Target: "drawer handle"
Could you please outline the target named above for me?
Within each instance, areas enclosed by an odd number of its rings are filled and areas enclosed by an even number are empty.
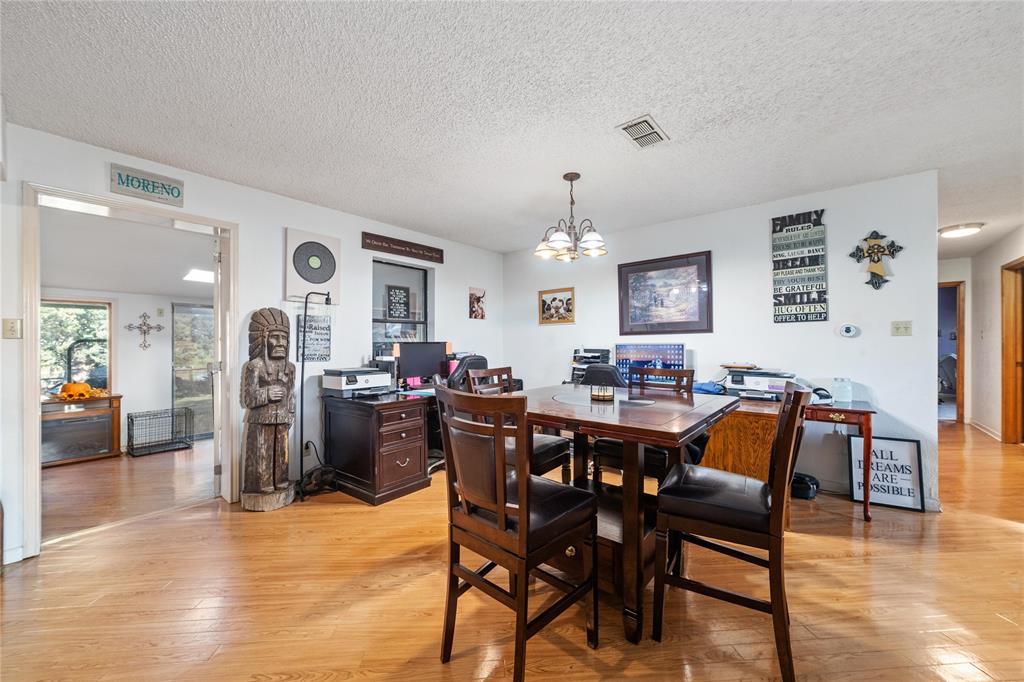
[[[405,419],[406,417],[406,413],[400,413],[400,419]]]
[[[407,436],[406,432],[402,432],[401,431],[400,436],[404,440]]]
[[[395,462],[398,466],[403,468],[407,466],[410,462],[411,461],[409,457],[407,457],[404,462],[399,462],[397,459]]]
[[[576,550],[574,546],[569,546],[565,551],[565,556],[569,558],[573,558],[576,554]]]
[[[843,413],[833,412],[828,414],[829,418],[836,422],[845,422],[847,416]]]

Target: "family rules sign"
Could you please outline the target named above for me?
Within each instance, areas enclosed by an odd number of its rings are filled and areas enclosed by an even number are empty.
[[[775,217],[771,221],[773,276],[773,310],[775,323],[828,321],[828,292],[826,274],[826,235],[823,220],[824,208],[800,213]]]

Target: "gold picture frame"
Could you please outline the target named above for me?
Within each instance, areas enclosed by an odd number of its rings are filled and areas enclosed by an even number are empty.
[[[576,303],[574,287],[564,287],[538,291],[538,321],[540,325],[567,324],[575,324]]]

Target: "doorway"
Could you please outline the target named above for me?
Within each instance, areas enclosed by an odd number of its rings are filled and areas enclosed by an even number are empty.
[[[230,398],[232,346],[229,336],[234,328],[236,225],[159,207],[24,183],[22,212],[23,286],[25,291],[24,388],[24,556],[38,555],[42,545],[142,516],[222,496],[231,502],[237,476],[238,409]],[[94,451],[82,459],[68,458],[43,470],[44,452],[54,432],[52,425],[95,429]],[[172,437],[163,441],[164,448],[125,447],[140,440],[144,418],[153,412],[170,418]],[[189,424],[182,440],[180,424]],[[178,372],[186,362],[189,375]]]
[[[965,297],[966,285],[964,281],[939,282],[938,289],[938,365],[937,369],[938,413],[939,420],[963,423],[965,398],[964,386],[965,357],[963,352],[964,334]]]
[[[1020,443],[1024,438],[1024,256],[1003,265],[1001,271],[1002,362],[1002,427],[1001,432],[1003,443]]]

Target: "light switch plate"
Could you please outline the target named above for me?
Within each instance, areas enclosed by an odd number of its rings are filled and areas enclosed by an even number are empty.
[[[3,318],[2,325],[3,330],[2,335],[3,339],[21,339],[23,335],[22,319],[16,318]]]
[[[904,321],[891,321],[891,336],[912,336],[912,321],[908,320]]]

